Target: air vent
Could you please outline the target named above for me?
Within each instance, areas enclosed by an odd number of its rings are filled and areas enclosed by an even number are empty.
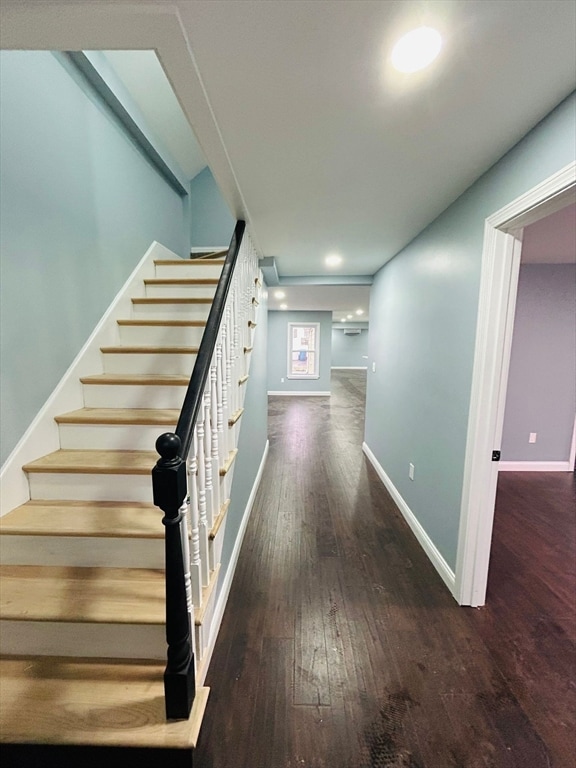
[[[355,328],[345,328],[343,332],[344,332],[344,335],[351,335],[349,336],[356,335],[360,335],[361,333],[361,329]]]

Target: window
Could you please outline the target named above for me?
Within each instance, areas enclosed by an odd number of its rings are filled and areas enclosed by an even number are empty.
[[[319,379],[319,323],[304,324],[288,323],[288,370],[287,377],[291,379]]]

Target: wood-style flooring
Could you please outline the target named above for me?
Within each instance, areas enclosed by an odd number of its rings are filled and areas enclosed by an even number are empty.
[[[503,476],[499,493],[488,606],[481,609],[459,608],[420,548],[362,451],[365,375],[362,371],[335,371],[331,398],[270,398],[270,454],[246,534],[223,622],[206,682],[212,688],[194,762],[195,768],[575,768],[574,622],[574,513],[572,476]],[[553,500],[539,503],[538,490]]]

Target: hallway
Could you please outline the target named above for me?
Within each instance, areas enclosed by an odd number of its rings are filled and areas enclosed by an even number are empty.
[[[571,768],[570,738],[542,741],[549,726],[545,711],[522,709],[501,663],[506,651],[522,653],[517,637],[513,650],[492,615],[458,607],[409,530],[362,451],[365,373],[361,371],[332,371],[332,398],[270,397],[270,450],[264,475],[251,516],[207,680],[211,693],[195,758],[196,768]],[[557,647],[570,658],[573,648],[567,638]],[[555,648],[549,645],[545,663],[553,665]],[[563,700],[568,705],[571,694],[566,682]]]

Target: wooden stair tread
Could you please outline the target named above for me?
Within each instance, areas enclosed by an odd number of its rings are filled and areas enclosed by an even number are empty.
[[[165,426],[176,425],[180,414],[179,409],[149,409],[115,408],[83,408],[54,417],[57,423],[66,424],[82,424],[131,425],[152,425]]]
[[[211,263],[215,263],[216,259],[221,256],[226,256],[229,250],[225,249],[223,250],[210,251],[202,252],[195,252],[191,253],[190,258],[192,261],[197,260],[208,259]]]
[[[154,451],[115,451],[93,450],[78,450],[60,449],[27,464],[22,468],[27,472],[48,472],[55,473],[59,472],[72,473],[103,474],[130,474],[145,475],[150,473],[158,458],[158,454]]]
[[[125,346],[109,346],[100,348],[101,352],[107,354],[198,354],[198,347],[180,346],[172,346],[144,345],[140,346],[134,345],[127,345]]]
[[[230,499],[228,499],[221,505],[219,513],[215,520],[211,530],[209,534],[209,538],[214,541],[222,524],[227,514],[230,503]]]
[[[219,471],[220,476],[225,476],[230,470],[232,466],[238,452],[238,449],[233,449],[230,453],[224,464]]]
[[[204,304],[208,305],[212,304],[213,298],[207,298],[169,297],[168,298],[162,297],[153,298],[143,297],[136,297],[131,299],[131,302],[136,305],[144,305],[146,304],[153,305],[188,304],[192,305],[197,304]]]
[[[228,425],[229,427],[233,427],[239,420],[242,416],[244,412],[244,408],[239,408],[228,420]]]
[[[160,320],[150,319],[123,319],[117,321],[117,324],[121,326],[142,327],[206,327],[206,321],[180,320],[158,319]]]
[[[195,265],[204,264],[224,266],[225,260],[223,259],[212,259],[207,262],[202,259],[193,259],[187,258],[189,259],[163,260],[154,260],[154,266],[163,266],[165,265],[170,266]],[[219,254],[224,252],[215,252]]]
[[[206,285],[218,285],[219,279],[217,278],[148,278],[143,281],[145,285],[179,285],[183,286]]]
[[[143,502],[97,501],[47,501],[31,500],[11,511],[0,520],[0,533],[6,535],[39,536],[159,539],[164,539],[164,528],[161,522],[162,512],[152,504]]]
[[[196,745],[210,689],[204,687],[197,690],[189,720],[166,722],[163,695],[163,677],[164,665],[157,662],[128,662],[121,660],[72,659],[48,657],[8,658],[0,659],[0,741],[7,743],[72,744],[77,745],[174,748],[191,749]]]
[[[202,602],[201,606],[195,608],[194,612],[195,626],[202,626],[205,617],[205,613],[212,595],[217,585],[220,568],[220,564],[217,564],[214,570],[211,572],[208,585],[202,588]]]
[[[148,569],[54,566],[1,565],[0,570],[2,589],[0,595],[0,617],[5,620],[160,625],[165,624],[165,579],[163,571]]]
[[[143,374],[107,374],[97,374],[86,376],[80,378],[81,383],[91,385],[97,385],[101,384],[112,385],[140,385],[163,386],[187,386],[189,382],[189,377],[177,375]]]

